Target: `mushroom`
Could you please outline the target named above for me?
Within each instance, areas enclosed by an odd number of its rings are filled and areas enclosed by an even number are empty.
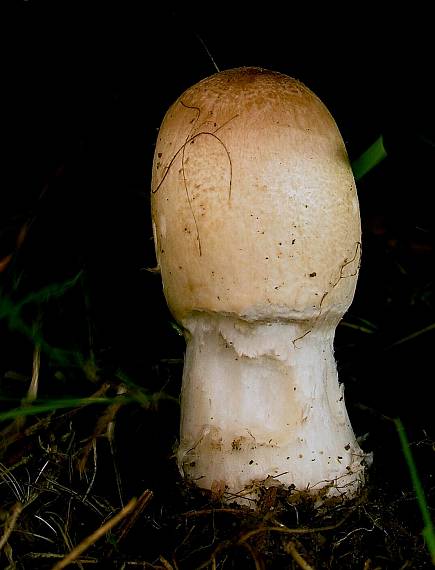
[[[333,355],[334,330],[353,299],[360,264],[361,235],[358,203],[353,175],[340,132],[324,104],[304,84],[286,75],[259,68],[248,67],[221,71],[187,89],[167,111],[158,135],[152,172],[152,217],[156,251],[168,307],[183,329],[187,345],[182,382],[180,439],[177,457],[181,474],[201,488],[225,492],[226,499],[253,500],[267,481],[319,495],[354,497],[364,480],[364,458],[349,421]]]

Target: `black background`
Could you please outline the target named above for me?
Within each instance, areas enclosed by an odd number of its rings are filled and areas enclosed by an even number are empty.
[[[337,336],[337,356],[349,383],[357,398],[378,409],[415,418],[431,407],[424,395],[431,380],[430,352],[433,333],[426,334],[416,348],[384,351],[391,343],[433,322],[433,149],[419,140],[420,134],[433,139],[432,40],[426,28],[431,19],[423,13],[379,13],[379,7],[357,2],[351,14],[345,7],[334,12],[311,5],[302,10],[290,4],[214,3],[151,6],[145,2],[16,2],[4,9],[3,86],[3,153],[0,257],[12,252],[20,227],[31,219],[30,230],[15,259],[21,276],[20,286],[3,281],[5,289],[19,295],[52,282],[60,282],[86,267],[96,346],[103,361],[139,374],[159,358],[182,354],[183,342],[172,332],[158,277],[145,270],[155,265],[150,218],[149,193],[153,150],[158,127],[169,105],[190,85],[215,72],[207,47],[220,69],[256,64],[302,79],[326,104],[338,123],[352,161],[383,132],[391,155],[358,185],[363,225],[363,262],[357,294],[349,316],[363,318],[375,324],[379,333],[368,340],[361,332],[350,338]],[[80,326],[69,313],[62,326],[75,334]],[[60,343],[69,341],[67,333],[56,336]]]

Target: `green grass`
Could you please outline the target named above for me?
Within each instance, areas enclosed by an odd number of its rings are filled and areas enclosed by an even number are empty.
[[[108,405],[115,403],[123,403],[123,405],[137,400],[134,398],[122,396],[123,397],[99,397],[69,398],[60,399],[56,400],[46,399],[17,407],[0,413],[0,422],[8,420],[12,420],[21,417],[29,416],[52,412],[64,408],[74,408],[87,405],[98,404]]]
[[[384,159],[387,155],[384,145],[382,134],[358,159],[352,162],[352,169],[356,180],[358,181]]]
[[[30,305],[39,305],[48,302],[50,299],[62,297],[67,291],[75,286],[82,276],[82,272],[79,272],[76,276],[62,283],[51,284],[37,291],[31,293],[19,301],[13,301],[0,290],[0,320],[6,320],[10,329],[19,332],[28,338],[32,340],[35,345],[40,347],[51,359],[63,366],[75,365],[82,366],[84,363],[79,352],[65,350],[49,345],[40,333],[35,325],[30,325],[26,323],[23,317],[23,313],[25,308]]]
[[[431,556],[433,565],[435,565],[435,530],[433,522],[431,518],[424,491],[410,447],[407,435],[402,422],[398,417],[394,421],[400,440],[403,454],[405,458],[410,474],[417,501],[420,509],[424,524],[424,527],[422,533]]]

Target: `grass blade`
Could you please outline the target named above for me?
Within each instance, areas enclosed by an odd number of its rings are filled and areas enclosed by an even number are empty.
[[[384,145],[382,134],[358,159],[352,162],[352,168],[355,179],[358,181],[384,159],[387,155]]]
[[[422,533],[431,556],[433,565],[435,565],[435,529],[430,514],[425,495],[417,470],[409,444],[407,436],[403,424],[399,418],[394,420],[401,444],[402,449],[410,474],[413,486],[424,523],[424,528]]]

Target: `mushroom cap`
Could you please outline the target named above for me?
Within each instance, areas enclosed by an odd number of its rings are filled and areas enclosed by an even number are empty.
[[[236,315],[247,320],[304,320],[323,315],[337,321],[347,309],[353,299],[361,253],[361,231],[356,187],[343,140],[335,122],[324,104],[301,82],[283,74],[258,68],[247,67],[224,71],[208,77],[185,91],[169,109],[160,128],[154,158],[152,180],[152,213],[156,251],[167,302],[176,319],[181,323],[195,311]]]

